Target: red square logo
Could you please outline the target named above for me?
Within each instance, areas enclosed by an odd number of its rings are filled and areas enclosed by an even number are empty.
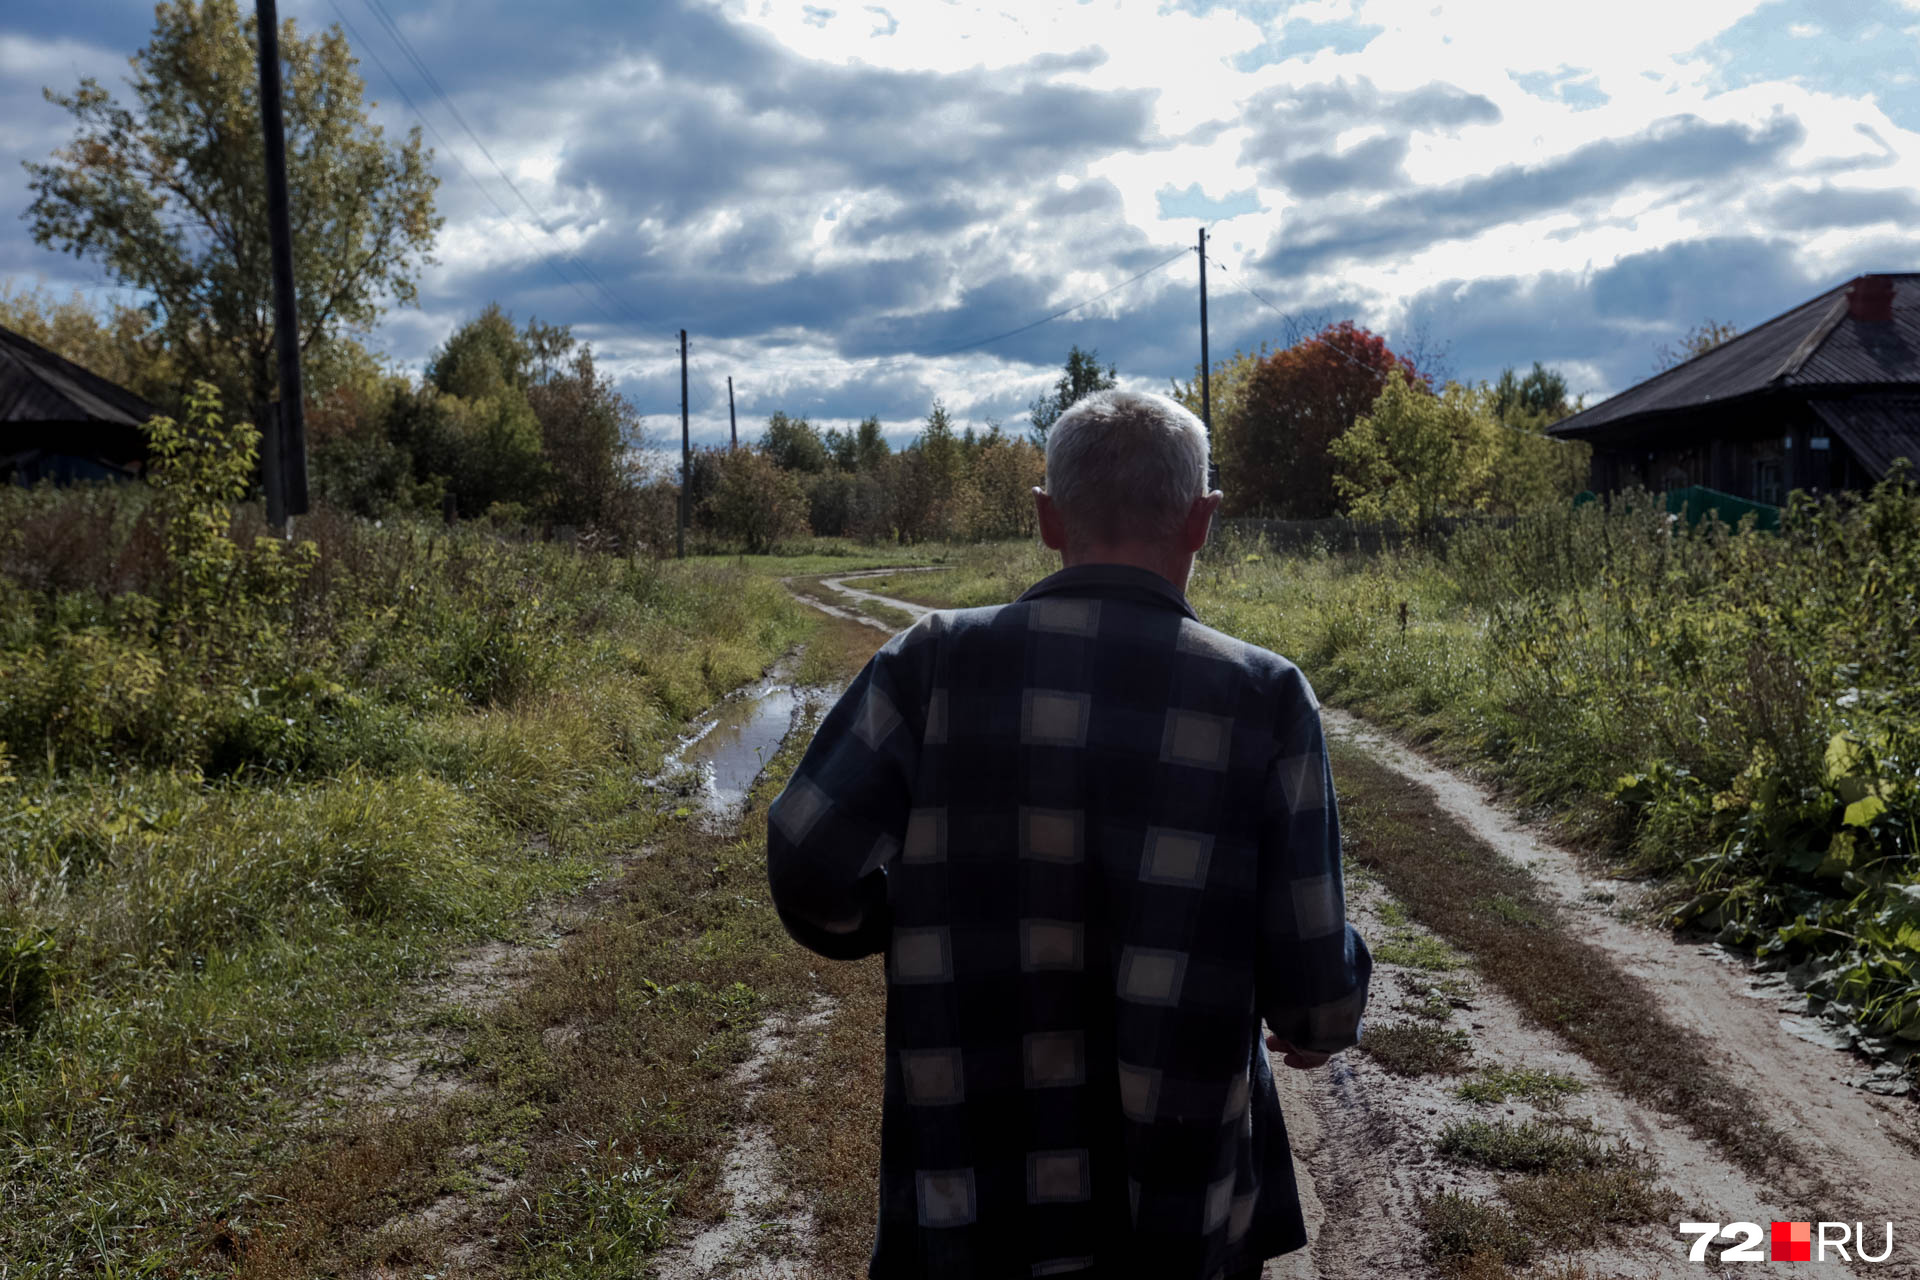
[[[1811,1222],[1781,1222],[1772,1222],[1771,1237],[1771,1261],[1811,1261]]]

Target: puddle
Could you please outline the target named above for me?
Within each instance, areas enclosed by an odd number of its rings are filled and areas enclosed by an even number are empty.
[[[785,673],[778,670],[729,698],[702,720],[668,757],[661,777],[668,778],[684,770],[693,774],[699,802],[709,824],[727,824],[737,819],[752,785],[789,732],[797,714],[818,691],[790,683]]]

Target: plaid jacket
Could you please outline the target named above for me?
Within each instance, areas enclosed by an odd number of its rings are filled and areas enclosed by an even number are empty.
[[[1063,1276],[1209,1280],[1305,1243],[1291,1159],[1259,1022],[1303,1048],[1333,1052],[1356,1042],[1372,961],[1345,918],[1337,815],[1316,701],[1303,675],[1283,658],[1204,627],[1172,584],[1145,569],[1100,564],[1060,571],[1008,606],[933,613],[883,646],[831,711],[769,816],[768,857],[773,901],[793,937],[829,958],[887,953],[888,985],[880,1218],[871,1277]]]

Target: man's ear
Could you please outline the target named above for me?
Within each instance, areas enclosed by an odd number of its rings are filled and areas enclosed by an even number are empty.
[[[1064,551],[1066,544],[1065,522],[1060,510],[1051,497],[1042,488],[1036,487],[1032,489],[1040,533],[1044,546],[1055,551]]]
[[[1186,517],[1183,550],[1190,553],[1196,553],[1205,545],[1213,519],[1223,499],[1222,492],[1214,491],[1195,499],[1190,507]]]

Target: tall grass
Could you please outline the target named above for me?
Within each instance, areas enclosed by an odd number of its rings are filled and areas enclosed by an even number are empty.
[[[144,488],[0,491],[0,1129],[10,1173],[0,1192],[0,1274],[61,1274],[171,1264],[196,1255],[199,1226],[245,1210],[249,1174],[283,1146],[313,1062],[351,1047],[406,982],[463,939],[502,931],[534,896],[583,882],[609,853],[636,846],[660,820],[643,787],[687,717],[762,671],[808,624],[775,583],[723,562],[683,566],[503,540],[482,529],[374,525],[321,511],[298,525],[312,549],[262,551],[257,512],[225,511],[207,607],[188,616],[164,510]]]
[[[1276,557],[1254,544],[1215,546],[1197,570],[1192,592],[1211,623],[1295,657],[1322,692],[1462,759],[1483,761],[1530,799],[1577,811],[1591,833],[1629,846],[1643,867],[1676,880],[1676,920],[1698,923],[1795,971],[1813,993],[1870,1033],[1920,1039],[1920,684],[1912,677],[1920,619],[1920,496],[1899,472],[1868,497],[1795,502],[1778,536],[1706,521],[1688,528],[1643,495],[1535,514],[1512,527],[1462,530],[1444,546],[1361,557],[1321,553]]]

